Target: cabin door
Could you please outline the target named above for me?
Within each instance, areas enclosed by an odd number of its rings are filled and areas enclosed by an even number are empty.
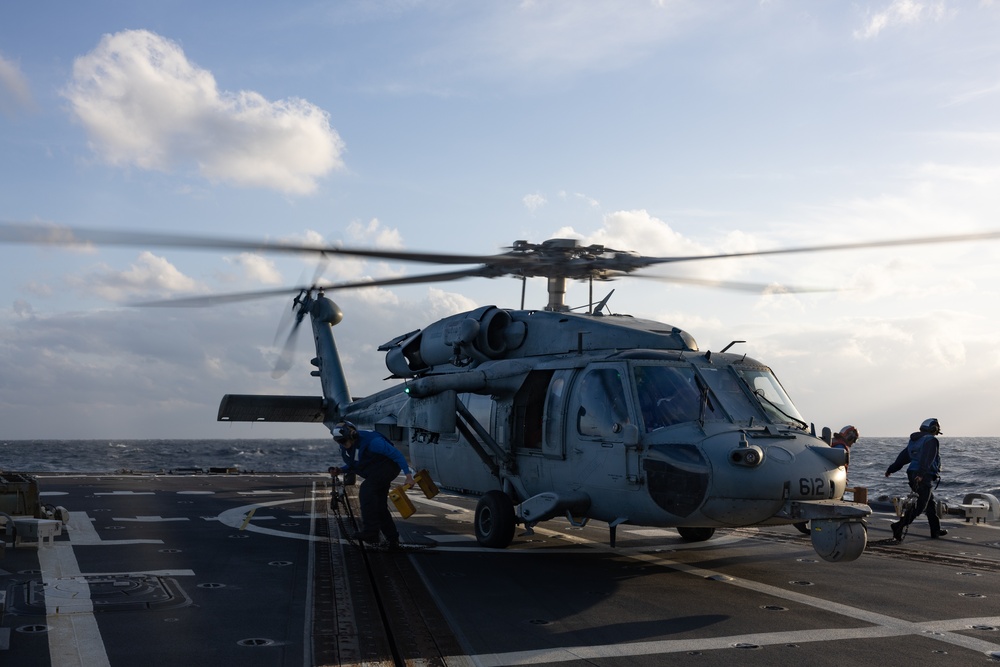
[[[636,417],[627,386],[628,367],[621,363],[600,363],[589,365],[575,380],[568,405],[565,433],[566,437],[567,455],[574,478],[578,484],[612,489],[637,488],[639,481]]]

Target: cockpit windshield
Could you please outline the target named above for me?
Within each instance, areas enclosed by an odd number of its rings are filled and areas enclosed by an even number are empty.
[[[778,423],[793,423],[804,428],[806,423],[773,374],[768,369],[738,369],[738,373],[745,381],[770,421]]]
[[[768,369],[724,366],[695,367],[660,364],[637,365],[633,369],[638,400],[646,433],[676,424],[699,421],[765,422],[806,426],[801,416],[772,373]]]
[[[701,369],[701,374],[710,388],[732,420],[737,423],[763,419],[764,415],[757,403],[748,396],[746,389],[733,372],[728,367],[709,367]]]

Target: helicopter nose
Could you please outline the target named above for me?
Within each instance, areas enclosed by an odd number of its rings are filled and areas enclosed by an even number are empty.
[[[789,480],[790,494],[791,499],[834,499],[842,497],[846,487],[846,454],[843,450],[824,445],[807,444],[795,458],[794,471]]]

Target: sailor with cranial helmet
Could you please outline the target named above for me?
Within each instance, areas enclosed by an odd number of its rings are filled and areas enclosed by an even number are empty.
[[[399,535],[388,506],[388,496],[391,484],[401,470],[406,472],[406,483],[413,485],[413,475],[403,455],[383,436],[376,431],[360,430],[351,422],[343,421],[336,424],[331,430],[334,440],[339,444],[344,466],[330,466],[328,472],[332,475],[354,472],[364,478],[358,493],[363,528],[352,537],[365,542],[378,543],[380,532],[388,540],[390,548],[399,548]]]
[[[923,421],[918,431],[912,433],[906,447],[899,454],[896,459],[887,469],[885,473],[886,478],[906,465],[909,485],[912,491],[917,494],[917,502],[909,507],[899,521],[891,524],[894,539],[901,542],[908,527],[919,514],[924,513],[928,520],[931,538],[935,539],[946,535],[948,531],[941,528],[933,495],[933,487],[938,480],[941,467],[940,444],[936,436],[941,434],[941,428],[938,419],[930,418]]]
[[[858,440],[860,436],[858,429],[852,425],[845,426],[832,437],[831,447],[840,448],[844,450],[846,454],[845,459],[845,467],[849,466],[850,456],[850,449]]]

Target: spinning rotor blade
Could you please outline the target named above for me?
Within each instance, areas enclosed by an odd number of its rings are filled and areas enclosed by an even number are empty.
[[[277,346],[280,339],[288,336],[285,332],[298,325],[292,321],[298,316],[299,306],[299,299],[294,299],[291,309],[283,309],[274,340],[274,345]],[[317,285],[323,274],[328,263],[326,256],[322,255],[319,259],[313,273],[311,281],[311,285]],[[305,277],[303,274],[300,278],[300,282],[304,281]]]
[[[206,307],[235,302],[246,301],[273,296],[286,296],[306,290],[322,290],[326,291],[395,285],[417,284],[431,282],[443,282],[470,277],[492,277],[503,275],[503,271],[497,271],[488,266],[477,269],[376,280],[279,288],[239,293],[188,297],[151,301],[135,302],[128,305],[138,307]]]
[[[1000,238],[998,231],[820,245],[731,253],[665,257],[646,256],[612,249],[601,245],[580,246],[575,239],[552,239],[536,244],[518,240],[504,252],[493,255],[474,255],[365,249],[268,241],[245,240],[172,234],[85,229],[51,225],[0,222],[0,243],[23,243],[39,245],[88,245],[158,246],[198,249],[235,250],[257,252],[311,253],[323,256],[346,256],[434,264],[479,264],[476,268],[414,276],[279,289],[148,302],[133,305],[154,306],[208,306],[290,293],[304,289],[335,290],[448,281],[471,277],[497,277],[507,275],[548,278],[549,284],[549,310],[564,309],[565,281],[570,280],[600,280],[627,275],[656,265],[703,260],[819,252],[992,240]],[[665,276],[661,280],[758,293],[766,292],[774,287],[758,284]],[[820,288],[785,287],[786,292],[826,291]]]
[[[795,293],[812,293],[838,291],[842,291],[843,288],[832,288],[793,286],[775,283],[771,284],[748,282],[707,279],[677,276],[666,276],[643,274],[630,274],[628,277],[654,280],[673,283],[692,285],[758,294]]]
[[[125,305],[136,307],[207,307],[245,301],[250,301],[275,296],[291,296],[304,290],[317,289],[313,286],[291,286],[265,290],[175,298],[158,300],[132,302]]]
[[[175,234],[92,229],[52,225],[0,222],[0,243],[20,243],[34,245],[85,246],[112,246],[165,247],[214,250],[235,250],[251,252],[281,252],[295,254],[341,255],[391,260],[438,264],[493,264],[502,263],[516,265],[523,262],[520,257],[504,255],[465,255],[352,248],[327,245],[302,244],[276,241],[246,240],[217,237]]]
[[[103,245],[148,246],[304,254],[337,255],[434,264],[481,264],[480,268],[422,280],[418,278],[369,283],[371,286],[401,284],[479,276],[494,277],[507,274],[555,278],[579,279],[604,277],[614,273],[626,273],[661,264],[716,259],[935,244],[999,239],[1000,231],[844,243],[731,253],[666,257],[644,256],[595,245],[584,247],[569,239],[552,239],[537,245],[519,241],[506,252],[493,255],[471,255],[367,249],[189,235],[75,228],[63,226],[0,222],[0,242],[42,245]],[[327,287],[334,289],[364,286],[358,283]],[[245,298],[255,298],[258,293],[248,294]],[[262,292],[258,296],[267,296],[272,292]]]
[[[306,314],[301,303],[302,291],[294,300],[292,308],[285,312],[292,317],[283,316],[275,336],[275,345],[285,329],[289,329],[281,352],[272,371],[272,377],[277,379],[283,376],[291,367],[294,360],[298,330]],[[327,256],[322,254],[313,273],[312,284],[316,285],[324,273],[327,263]],[[291,328],[287,325],[292,320]]]
[[[304,318],[304,314],[300,311],[296,313],[296,319],[289,332],[272,372],[272,377],[276,379],[280,378],[291,368],[294,358],[295,349],[298,337],[297,332]]]
[[[630,271],[658,264],[715,259],[736,258],[788,254],[894,247],[914,245],[926,245],[1000,239],[1000,229],[995,231],[950,235],[919,237],[914,238],[834,244],[731,253],[669,257],[625,256],[622,261],[631,265],[631,268],[616,267],[617,270]]]

